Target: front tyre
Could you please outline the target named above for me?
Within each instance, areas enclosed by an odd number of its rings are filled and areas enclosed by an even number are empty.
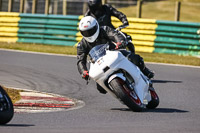
[[[132,110],[136,112],[139,112],[143,110],[143,106],[142,103],[139,98],[134,91],[132,91],[127,87],[126,82],[121,79],[117,77],[118,78],[114,78],[110,83],[111,88],[112,86],[113,91],[118,98],[126,105]]]
[[[7,123],[13,118],[14,112],[13,104],[10,98],[4,89],[0,86],[0,125],[3,125]]]
[[[146,104],[146,108],[151,109],[155,109],[159,104],[159,98],[157,94],[154,89],[150,89],[151,99],[151,100],[148,104],[147,106]]]

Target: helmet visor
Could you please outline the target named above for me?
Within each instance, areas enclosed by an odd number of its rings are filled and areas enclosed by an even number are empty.
[[[86,37],[90,37],[94,35],[97,31],[98,27],[97,23],[94,27],[88,30],[82,31],[80,31],[83,36]]]

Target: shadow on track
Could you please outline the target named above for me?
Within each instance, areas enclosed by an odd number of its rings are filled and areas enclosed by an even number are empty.
[[[176,109],[170,108],[157,108],[155,109],[145,109],[141,112],[145,112],[160,113],[186,113],[190,111]],[[126,111],[132,111],[133,113],[133,111],[127,108],[112,108],[111,110]]]
[[[164,80],[152,80],[153,83],[182,83],[182,81],[176,81]]]
[[[0,125],[0,126],[4,127],[2,126],[7,127],[31,127],[36,125],[24,124],[7,124],[5,125]]]
[[[185,113],[189,112],[189,111],[177,109],[169,108],[158,108],[154,109],[146,109],[145,112],[149,112],[158,113]]]

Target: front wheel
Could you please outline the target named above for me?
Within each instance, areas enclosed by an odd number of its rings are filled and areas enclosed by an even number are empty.
[[[13,104],[10,98],[4,89],[0,86],[0,125],[3,125],[9,122],[13,117],[14,113]]]
[[[136,93],[133,91],[132,91],[127,87],[126,82],[119,78],[114,78],[110,83],[111,88],[112,86],[113,91],[118,98],[126,105],[132,110],[136,112],[139,112],[143,110],[143,105]]]

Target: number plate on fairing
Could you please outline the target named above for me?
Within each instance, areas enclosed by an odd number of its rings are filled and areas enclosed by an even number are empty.
[[[104,62],[103,58],[101,58],[97,60],[97,64],[100,65]]]

